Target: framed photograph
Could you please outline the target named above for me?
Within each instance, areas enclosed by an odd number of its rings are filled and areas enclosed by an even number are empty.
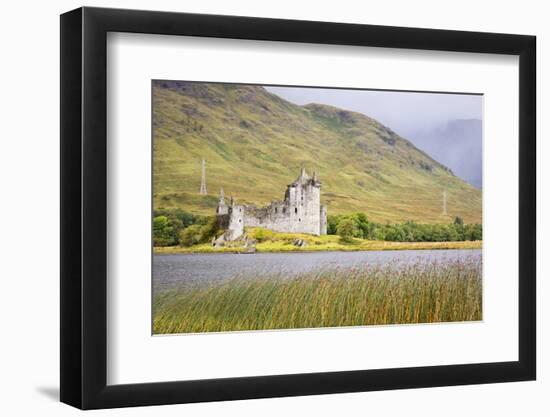
[[[533,380],[536,374],[535,37],[530,36],[240,17],[93,8],[81,8],[61,15],[61,401],[83,409],[182,403]]]

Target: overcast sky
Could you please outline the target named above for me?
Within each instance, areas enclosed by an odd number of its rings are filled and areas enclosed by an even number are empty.
[[[482,96],[473,95],[400,92],[386,91],[355,90],[312,88],[284,87],[266,87],[266,89],[296,104],[320,103],[327,104],[349,110],[360,112],[379,121],[399,134],[407,138],[420,130],[428,130],[454,119],[482,119]]]

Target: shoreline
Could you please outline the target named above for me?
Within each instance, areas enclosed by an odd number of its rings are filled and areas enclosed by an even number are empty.
[[[309,245],[304,248],[300,248],[284,245],[288,247],[274,247],[260,243],[256,247],[256,252],[249,252],[244,248],[227,247],[215,248],[207,244],[198,245],[190,247],[171,246],[167,247],[153,247],[153,255],[162,254],[232,254],[253,255],[257,253],[306,253],[325,252],[392,251],[425,250],[469,250],[482,249],[482,245],[483,241],[461,241],[439,242],[400,242],[378,241],[365,241],[355,245],[346,245],[342,244],[330,245]]]

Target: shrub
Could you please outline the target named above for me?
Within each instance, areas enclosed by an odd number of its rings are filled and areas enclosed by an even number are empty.
[[[192,225],[186,228],[181,231],[179,237],[179,241],[180,245],[185,246],[191,246],[200,243],[202,234],[201,232],[202,226],[197,224],[196,225]]]
[[[211,217],[206,220],[205,224],[201,226],[201,243],[204,243],[209,241],[214,237],[216,236],[219,229],[217,220],[215,217]]]
[[[212,238],[216,236],[218,231],[218,226],[217,219],[213,217],[208,219],[205,224],[201,224],[197,223],[186,228],[181,231],[179,237],[179,241],[180,245],[185,246],[191,246],[196,244],[209,242]]]
[[[273,240],[274,235],[273,231],[261,228],[255,230],[254,231],[251,236],[253,238],[259,243],[266,241]]]

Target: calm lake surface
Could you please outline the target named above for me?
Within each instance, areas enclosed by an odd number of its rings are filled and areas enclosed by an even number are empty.
[[[277,273],[290,276],[314,270],[324,269],[354,267],[363,265],[380,266],[391,264],[404,265],[413,263],[450,262],[462,259],[469,259],[480,260],[482,255],[481,249],[472,250],[428,250],[333,252],[235,254],[189,254],[153,255],[153,288],[155,292],[190,285],[207,285],[240,276],[272,276]]]

